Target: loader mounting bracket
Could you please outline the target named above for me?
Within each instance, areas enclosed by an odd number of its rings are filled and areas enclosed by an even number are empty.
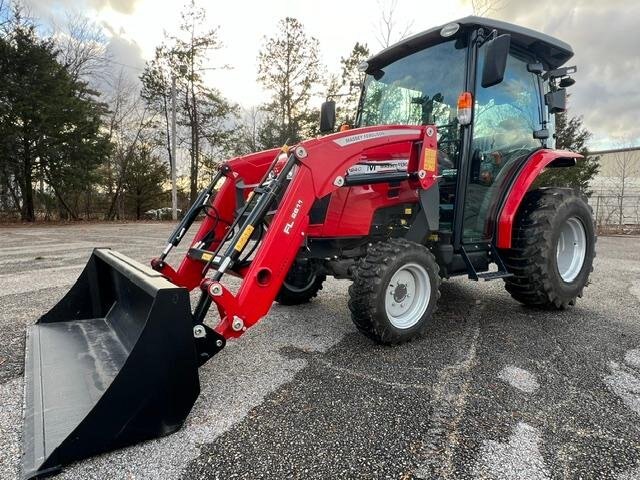
[[[216,331],[205,325],[199,325],[196,327],[202,327],[205,332],[204,336],[194,337],[198,360],[198,366],[202,366],[215,355],[225,347],[226,341],[225,337],[218,333]]]

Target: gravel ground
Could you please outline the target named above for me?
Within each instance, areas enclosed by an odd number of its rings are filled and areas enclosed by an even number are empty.
[[[600,238],[593,282],[575,308],[559,313],[530,310],[511,300],[499,281],[480,284],[460,279],[444,282],[439,309],[425,339],[392,349],[375,346],[352,327],[346,306],[348,282],[329,280],[317,300],[298,308],[275,305],[266,319],[200,369],[203,390],[184,428],[174,435],[76,463],[58,477],[67,479],[282,478],[474,478],[517,479],[586,478],[640,479],[640,238]],[[94,246],[110,246],[144,263],[159,251],[171,227],[167,224],[85,225],[81,226],[0,228],[0,479],[18,478],[20,458],[24,327],[55,304],[77,277]]]

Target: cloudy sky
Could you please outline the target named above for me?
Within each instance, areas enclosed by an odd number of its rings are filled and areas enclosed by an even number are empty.
[[[587,127],[595,134],[590,146],[595,149],[632,143],[640,146],[640,0],[536,0],[535,5],[528,0],[494,0],[499,6],[490,16],[532,28],[563,39],[572,45],[576,54],[572,62],[578,66],[577,83],[571,90],[570,106],[572,113],[583,115]],[[212,26],[218,25],[221,38],[225,46],[210,59],[211,66],[227,64],[233,66],[232,70],[208,72],[207,81],[225,93],[228,98],[247,107],[262,102],[266,96],[256,83],[257,55],[264,36],[275,34],[278,20],[286,16],[293,16],[302,21],[308,33],[319,39],[324,62],[330,71],[337,71],[340,57],[347,55],[356,41],[366,42],[374,53],[381,48],[378,39],[381,5],[388,5],[390,0],[327,0],[314,2],[299,0],[239,0],[233,1],[201,0],[200,4],[206,8]],[[182,5],[180,0],[25,0],[31,11],[42,23],[59,22],[69,13],[79,13],[89,17],[102,27],[110,42],[110,47],[114,60],[124,64],[133,76],[153,54],[154,49],[162,40],[164,31],[173,32],[177,26]],[[412,34],[472,13],[470,0],[397,0],[395,18],[400,27],[410,24]]]

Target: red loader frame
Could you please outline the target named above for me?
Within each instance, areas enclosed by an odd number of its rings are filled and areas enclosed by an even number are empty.
[[[437,181],[436,142],[436,129],[432,126],[383,126],[359,129],[304,142],[294,148],[265,152],[230,161],[221,170],[216,179],[223,177],[224,181],[208,209],[216,213],[205,217],[190,247],[206,251],[197,259],[187,254],[176,271],[163,260],[177,242],[168,244],[161,257],[153,260],[151,265],[175,284],[191,290],[199,285],[203,292],[201,299],[194,312],[194,323],[196,327],[202,324],[210,303],[216,303],[221,320],[214,330],[224,338],[238,337],[268,312],[308,232],[310,210],[315,201],[345,185],[345,172],[362,158],[362,152],[409,142],[412,146],[407,172],[398,172],[398,179],[408,181],[413,189],[429,188]],[[224,254],[219,251],[234,224],[234,218],[242,218],[236,212],[236,183],[241,180],[247,185],[257,184],[257,188],[248,197],[255,206],[230,242]],[[249,240],[280,192],[276,190],[284,190],[283,195],[251,262],[244,267],[238,260]],[[240,288],[235,295],[219,281],[226,272],[244,278]],[[182,224],[177,229],[178,242],[188,227]],[[212,278],[205,277],[210,266],[216,266],[216,271]],[[209,195],[204,200],[196,201],[193,206],[206,205],[209,201]],[[276,159],[270,162],[270,155],[276,152]]]

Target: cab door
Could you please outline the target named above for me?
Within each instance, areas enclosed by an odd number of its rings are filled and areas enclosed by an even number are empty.
[[[494,223],[502,193],[519,167],[532,152],[542,147],[542,140],[534,138],[534,132],[542,128],[542,106],[540,81],[537,75],[528,71],[527,65],[536,60],[513,46],[509,52],[504,79],[501,83],[484,89],[481,85],[482,68],[486,46],[478,48],[474,98],[474,113],[468,159],[468,175],[463,207],[461,237],[463,245],[490,241],[493,235]]]

